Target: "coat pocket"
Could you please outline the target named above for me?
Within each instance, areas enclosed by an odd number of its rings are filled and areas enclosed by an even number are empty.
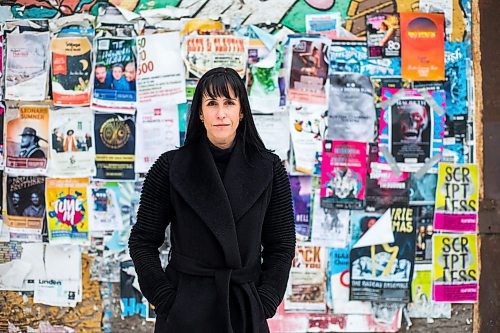
[[[258,305],[260,313],[261,319],[265,319],[265,314],[263,304],[259,294],[257,290],[254,282],[250,282],[250,287],[253,293]]]

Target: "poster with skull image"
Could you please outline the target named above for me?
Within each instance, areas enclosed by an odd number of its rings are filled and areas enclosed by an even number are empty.
[[[321,169],[321,184],[320,193],[321,201],[320,203],[321,207],[343,209],[362,209],[365,195],[367,143],[363,142],[347,141],[337,141],[325,140],[323,143],[323,151]]]

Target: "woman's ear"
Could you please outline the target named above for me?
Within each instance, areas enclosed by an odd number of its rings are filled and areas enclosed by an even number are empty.
[[[202,112],[201,114],[200,112],[199,117],[202,123],[204,122],[204,118]]]

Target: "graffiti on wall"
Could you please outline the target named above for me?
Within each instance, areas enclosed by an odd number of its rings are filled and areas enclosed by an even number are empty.
[[[222,0],[84,0],[8,0],[4,6],[10,7],[10,11],[13,18],[52,18],[82,12],[89,12],[95,15],[99,8],[110,3],[135,12],[169,6],[187,9],[192,17],[212,18],[223,17],[240,19],[242,24],[253,24],[269,30],[274,30],[282,25],[287,27],[297,32],[305,32],[305,15],[319,13],[327,11],[339,12],[344,20],[346,29],[358,36],[365,36],[366,15],[376,12],[406,12],[419,10],[419,0],[266,0],[252,1],[238,0],[228,1]],[[453,29],[452,40],[462,40],[464,35],[469,9],[463,7],[462,0],[453,0]]]

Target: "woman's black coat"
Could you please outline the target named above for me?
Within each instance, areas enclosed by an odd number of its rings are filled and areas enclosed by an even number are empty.
[[[163,154],[155,163],[149,172],[143,187],[137,221],[132,230],[129,242],[130,254],[134,262],[142,293],[156,308],[157,316],[155,333],[185,332],[196,333],[250,332],[254,333],[269,332],[266,319],[273,316],[284,295],[295,248],[295,235],[293,211],[288,177],[277,156],[268,152],[261,154],[247,149],[246,153],[248,160],[244,157],[242,139],[238,139],[227,166],[223,181],[219,175],[206,138],[199,141]],[[164,230],[171,222],[171,258],[165,273],[161,268],[157,250],[164,240]]]

